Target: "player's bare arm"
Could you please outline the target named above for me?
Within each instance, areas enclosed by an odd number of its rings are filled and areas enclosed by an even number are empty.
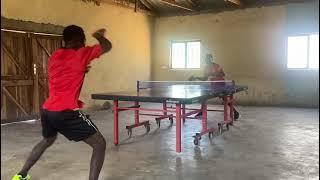
[[[101,53],[105,53],[111,50],[112,46],[111,42],[106,38],[105,39],[105,35],[106,29],[100,29],[98,30],[92,34],[93,37],[98,40],[99,44],[101,45],[102,49],[103,52]]]

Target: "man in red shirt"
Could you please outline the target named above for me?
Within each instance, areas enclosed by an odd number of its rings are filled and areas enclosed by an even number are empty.
[[[224,81],[225,74],[221,66],[218,64],[214,62],[213,57],[211,54],[207,54],[205,60],[204,76],[202,77],[196,77],[192,76],[188,79],[191,81],[197,80],[204,81]],[[216,82],[211,84],[213,85],[211,86],[217,87],[221,86],[220,87],[225,85],[225,83],[223,82]],[[234,109],[234,118],[237,119],[239,118],[239,114],[235,108]],[[202,114],[201,112],[196,115],[197,116],[201,116]]]
[[[207,54],[206,60],[206,64],[205,68],[204,73],[205,76],[208,81],[217,81],[224,80],[225,73],[224,72],[221,66],[213,61],[213,58],[211,54]]]
[[[213,61],[213,58],[211,54],[207,54],[205,60],[204,76],[202,77],[196,77],[192,76],[188,79],[191,81],[197,80],[206,81],[215,81],[224,80],[224,76],[225,76],[224,72],[221,66]]]
[[[104,162],[106,143],[104,138],[92,121],[79,109],[83,107],[83,103],[79,99],[79,97],[87,68],[91,61],[99,57],[103,54],[111,50],[112,46],[110,41],[104,37],[105,29],[101,29],[93,33],[93,37],[100,43],[93,46],[85,46],[85,35],[82,28],[74,25],[72,25],[65,28],[63,32],[63,38],[65,43],[65,47],[59,49],[52,54],[49,60],[48,68],[49,90],[49,96],[43,105],[41,112],[41,119],[43,139],[35,146],[20,172],[12,178],[15,180],[30,180],[28,172],[31,168],[38,160],[46,149],[54,143],[57,137],[57,133],[60,133],[70,140],[78,142],[83,141],[92,147],[93,151],[91,159],[89,180],[97,180]],[[45,177],[40,179],[46,179]]]

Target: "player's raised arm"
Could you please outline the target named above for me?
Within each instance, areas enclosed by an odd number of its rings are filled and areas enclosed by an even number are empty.
[[[98,40],[98,41],[102,48],[102,54],[107,52],[111,50],[112,46],[111,42],[106,38],[105,37],[104,35],[106,31],[105,29],[100,29],[98,30],[92,34],[93,37]]]

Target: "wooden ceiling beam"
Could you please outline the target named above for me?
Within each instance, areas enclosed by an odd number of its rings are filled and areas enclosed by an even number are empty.
[[[184,6],[177,3],[173,0],[159,0],[162,2],[172,6],[180,8],[186,10],[191,11],[195,11],[195,9],[187,7]]]
[[[191,0],[188,0],[186,1],[194,6],[197,6],[197,4]]]
[[[240,5],[242,4],[240,0],[225,0],[226,2],[230,2],[235,4]]]
[[[117,6],[125,8],[132,9],[134,10],[135,8],[135,4],[125,4],[118,1],[112,0],[101,0],[102,3],[104,3]],[[157,14],[153,13],[155,12],[145,10],[138,8],[137,7],[136,11],[139,12],[152,16],[157,16]]]
[[[156,9],[154,8],[153,5],[150,4],[149,1],[144,0],[140,0],[141,3],[149,9],[153,11]]]

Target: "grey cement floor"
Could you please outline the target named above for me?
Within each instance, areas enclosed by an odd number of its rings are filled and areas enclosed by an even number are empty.
[[[228,131],[216,136],[211,141],[206,135],[202,140],[199,147],[193,145],[192,135],[200,129],[200,122],[193,120],[187,121],[183,128],[183,151],[180,155],[175,152],[175,127],[168,127],[169,122],[163,122],[161,128],[158,130],[154,121],[149,134],[144,134],[145,128],[134,129],[132,138],[128,139],[124,124],[134,120],[132,114],[124,111],[121,115],[120,134],[121,145],[116,147],[112,143],[112,111],[99,111],[91,114],[92,118],[107,139],[107,154],[100,178],[102,180],[280,180],[284,179],[295,180],[319,179],[319,109],[311,109],[281,108],[259,107],[237,107],[242,115],[239,121]],[[61,135],[57,141],[44,155],[32,170],[31,175],[33,180],[86,180],[88,176],[91,150],[86,144],[69,142]],[[18,171],[34,144],[41,139],[41,130],[39,122],[33,123],[14,124],[1,127],[1,180],[7,180]],[[221,113],[209,113],[210,125],[217,125],[212,119],[219,120],[223,117]]]

